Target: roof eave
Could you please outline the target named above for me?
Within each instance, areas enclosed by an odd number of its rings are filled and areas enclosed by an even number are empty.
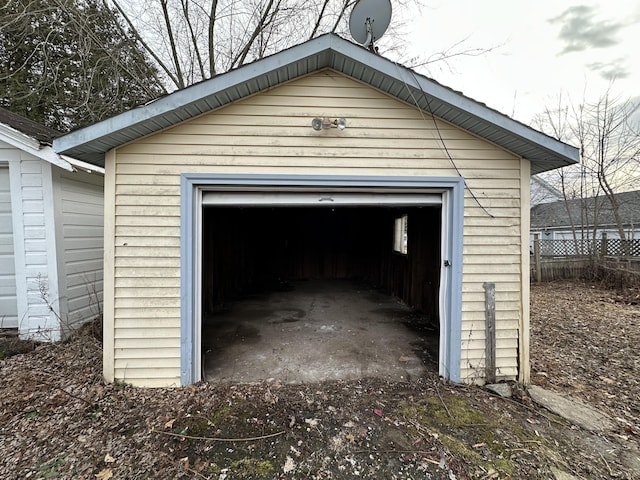
[[[248,85],[250,81],[269,75],[279,79],[280,73],[293,66],[302,59],[316,58],[316,67],[309,72],[330,66],[330,59],[333,36],[322,36],[314,41],[295,46],[282,53],[287,53],[289,61],[285,63],[279,53],[230,71],[159,98],[145,105],[133,109],[54,139],[54,149],[62,153],[72,151],[93,142],[104,141],[105,145],[111,143],[107,140],[116,133],[122,135],[122,140],[112,148],[171,126],[244,97],[273,87],[281,83],[265,84],[255,91],[247,90],[243,96],[231,95],[230,91],[240,84]],[[205,110],[192,107],[198,103],[205,103],[209,107]],[[216,99],[217,96],[227,96],[227,101],[223,103]],[[139,130],[133,131],[133,126]]]
[[[533,174],[577,163],[579,150],[541,133],[457,92],[333,34],[327,34],[304,43],[160,98],[155,101],[55,139],[53,144],[56,151],[69,154],[100,166],[104,166],[104,154],[111,149],[251,95],[277,86],[285,82],[325,68],[330,68],[369,84],[395,97],[485,138],[531,161]]]
[[[27,148],[33,150],[39,149],[41,145],[38,140],[6,124],[0,123],[0,139],[18,148]]]
[[[55,152],[51,146],[40,142],[40,141],[12,127],[5,124],[0,124],[0,140],[33,156],[41,159],[68,171],[73,171],[72,165],[60,155]]]

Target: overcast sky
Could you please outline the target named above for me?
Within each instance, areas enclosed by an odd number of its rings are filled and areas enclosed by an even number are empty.
[[[443,64],[435,64],[426,74],[440,82],[527,124],[548,105],[555,105],[560,94],[578,104],[584,98],[593,99],[603,94],[613,81],[612,91],[625,98],[640,97],[640,0],[615,0],[595,2],[560,0],[536,2],[525,0],[424,0],[425,7],[408,23],[413,32],[410,47],[423,56],[446,49],[464,39],[464,48],[494,48],[492,52],[476,57],[459,57],[449,63],[452,69]]]

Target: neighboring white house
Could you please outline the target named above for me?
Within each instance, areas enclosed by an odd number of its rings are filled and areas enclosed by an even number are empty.
[[[103,281],[103,201],[104,169],[58,154],[51,149],[52,138],[60,133],[0,108],[0,329],[18,329],[20,337],[55,341],[64,337],[68,330],[81,323],[96,317],[101,312]]]
[[[557,189],[538,175],[531,176],[530,189],[530,198],[531,208],[537,207],[537,205],[556,202],[562,200],[563,198],[562,192]]]
[[[604,233],[608,239],[619,239],[620,235],[611,202],[607,195],[582,199],[560,200],[549,203],[532,204],[531,215],[531,242],[535,233],[540,234],[540,239],[553,240],[573,240],[574,236],[579,239],[601,238]],[[640,190],[616,194],[615,198],[619,208],[619,213],[626,239],[640,239]]]

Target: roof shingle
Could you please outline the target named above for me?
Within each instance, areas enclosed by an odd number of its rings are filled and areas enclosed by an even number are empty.
[[[33,138],[42,144],[51,145],[54,138],[63,134],[56,130],[50,128],[0,107],[0,124],[4,124],[28,136]]]

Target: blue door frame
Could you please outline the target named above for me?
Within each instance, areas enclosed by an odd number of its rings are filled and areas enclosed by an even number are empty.
[[[198,265],[201,239],[202,191],[223,188],[238,192],[258,187],[276,190],[286,187],[304,192],[305,188],[324,188],[346,191],[350,190],[379,192],[391,188],[396,192],[406,189],[440,192],[442,196],[442,227],[443,255],[441,269],[440,316],[440,347],[444,352],[440,357],[440,375],[449,381],[460,382],[462,289],[463,233],[464,199],[464,181],[462,177],[416,177],[370,176],[209,174],[186,173],[181,175],[181,385],[188,385],[201,380],[200,313],[200,266]]]

